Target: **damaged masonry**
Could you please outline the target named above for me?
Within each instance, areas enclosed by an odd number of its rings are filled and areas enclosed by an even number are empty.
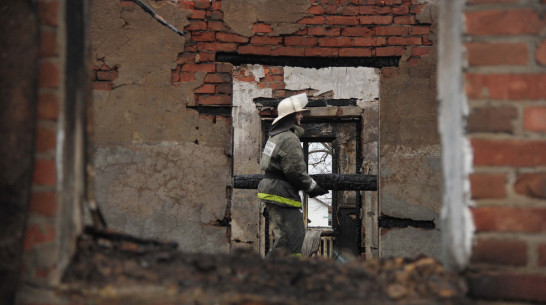
[[[533,304],[546,302],[545,152],[546,148],[546,61],[544,35],[545,2],[538,0],[500,1],[377,0],[7,0],[0,6],[2,46],[1,113],[0,179],[3,198],[0,214],[0,305],[241,304]],[[258,164],[280,101],[300,93],[307,96],[309,113],[302,120],[301,148],[310,174],[330,192],[313,198],[301,193],[305,240],[300,259],[274,252],[273,215],[259,199],[255,187],[263,176]]]

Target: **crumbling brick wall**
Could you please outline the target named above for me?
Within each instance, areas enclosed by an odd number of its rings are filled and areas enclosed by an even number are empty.
[[[431,30],[431,1],[307,1],[225,1],[155,1],[150,4],[157,12],[184,32],[183,38],[146,16],[143,10],[131,1],[95,1],[93,9],[94,77],[95,162],[97,175],[97,197],[112,228],[145,237],[157,237],[176,240],[185,251],[229,252],[230,242],[229,221],[230,217],[231,137],[232,76],[234,65],[225,59],[231,55],[253,58],[267,57],[271,58],[304,57],[344,59],[399,56],[406,65],[400,77],[409,80],[408,76],[427,68],[417,67],[412,73],[410,67],[418,65],[422,56],[428,56],[433,49],[434,34]],[[272,76],[265,85],[276,99],[289,96],[280,76]],[[157,179],[157,169],[175,167],[181,169],[160,179],[158,185],[149,185],[150,178]],[[421,73],[427,85],[433,78],[433,58],[425,64],[432,73]],[[189,164],[191,150],[206,160],[203,164]],[[435,113],[431,111],[432,118],[424,120],[430,126],[424,130],[434,130]],[[395,79],[399,77],[398,68],[391,68],[385,73]],[[434,86],[425,86],[427,96],[434,96]],[[185,157],[175,160],[169,157],[175,152]],[[203,186],[212,187],[206,194],[202,192]],[[427,182],[433,183],[434,175],[428,175]],[[193,177],[189,185],[184,177]],[[404,179],[390,179],[393,184]],[[406,100],[422,98],[414,95]]]
[[[546,237],[546,211],[544,207],[546,200],[546,124],[546,42],[544,38],[546,5],[544,1],[527,1],[523,4],[508,3],[500,4],[494,1],[467,1],[465,15],[466,21],[465,44],[467,52],[468,67],[465,71],[466,89],[470,110],[468,121],[468,131],[474,152],[474,174],[470,177],[472,197],[476,203],[473,213],[476,229],[476,242],[473,249],[469,276],[470,294],[477,298],[546,302]]]

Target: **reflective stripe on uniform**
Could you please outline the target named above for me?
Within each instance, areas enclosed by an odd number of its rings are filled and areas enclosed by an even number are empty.
[[[263,193],[258,193],[258,198],[264,200],[265,200],[282,203],[293,207],[301,208],[301,202],[280,196]]]

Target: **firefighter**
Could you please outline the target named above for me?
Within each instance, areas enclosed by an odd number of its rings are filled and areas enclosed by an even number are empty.
[[[303,93],[282,100],[278,106],[278,117],[274,120],[269,133],[269,138],[264,148],[260,163],[261,169],[265,172],[264,177],[258,187],[258,196],[267,206],[275,241],[270,254],[283,249],[295,256],[301,256],[301,251],[305,235],[305,231],[301,209],[302,205],[299,190],[305,191],[311,197],[322,195],[329,192],[315,182],[308,174],[303,152],[299,139],[304,133],[304,129],[300,126],[303,113],[310,110],[303,108],[308,104],[307,95]]]

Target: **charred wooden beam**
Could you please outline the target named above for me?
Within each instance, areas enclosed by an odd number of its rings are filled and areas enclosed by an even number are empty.
[[[339,191],[344,190],[367,191],[377,191],[377,175],[343,174],[316,174],[314,175],[310,175],[320,186],[326,189]],[[257,189],[259,182],[263,179],[263,175],[259,174],[252,175],[234,175],[234,188],[239,189]]]
[[[317,107],[338,106],[357,106],[357,98],[351,98],[349,99],[330,99],[310,100],[306,106],[307,107]],[[279,102],[283,100],[283,98],[267,98],[260,97],[252,99],[254,103],[265,107],[271,107],[275,108],[278,106]]]
[[[343,67],[369,67],[373,68],[392,67],[398,66],[401,56],[386,56],[364,57],[339,57],[287,56],[271,56],[255,55],[231,53],[217,52],[216,55],[216,61],[223,62],[228,62],[234,65],[251,64],[255,64],[279,66],[286,66],[310,68]]]

